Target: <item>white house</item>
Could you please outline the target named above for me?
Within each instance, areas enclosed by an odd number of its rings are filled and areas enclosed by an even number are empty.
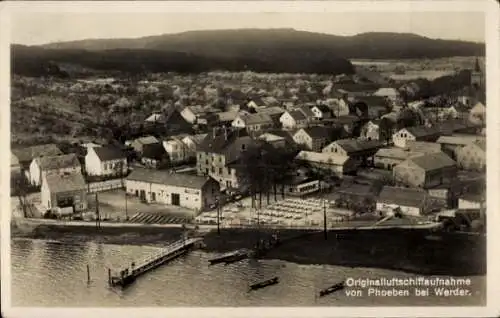
[[[407,148],[407,141],[411,140],[414,141],[426,141],[435,142],[440,137],[441,133],[438,128],[434,127],[422,126],[415,126],[413,127],[409,127],[403,128],[396,132],[393,136],[393,141],[395,146],[403,148]]]
[[[76,155],[74,154],[63,155],[46,157],[35,158],[31,163],[30,166],[30,183],[35,186],[41,185],[42,179],[46,174],[56,174],[81,172],[81,165]]]
[[[191,175],[180,173],[172,173],[167,171],[138,168],[133,171],[126,179],[126,189],[127,193],[139,197],[142,201],[161,203],[168,205],[178,206],[193,210],[198,213],[215,203],[220,194],[219,184],[213,179],[209,177]]]
[[[188,135],[183,137],[181,140],[184,145],[186,145],[187,149],[187,155],[188,159],[192,159],[196,158],[197,147],[201,144],[207,135],[206,133],[204,134]]]
[[[346,174],[354,173],[357,169],[359,165],[358,162],[347,156],[342,155],[334,153],[315,152],[309,151],[301,151],[295,158],[295,160],[309,163],[313,167],[320,170],[327,171],[336,175],[339,176]]]
[[[258,137],[258,139],[266,142],[272,145],[277,148],[284,148],[286,145],[286,140],[284,137],[270,133],[264,133]]]
[[[84,178],[81,173],[75,173],[47,174],[43,176],[41,187],[41,206],[46,210],[57,208],[64,209],[69,209],[73,212],[79,212],[87,209],[87,196],[86,198],[87,189]]]
[[[459,199],[458,204],[458,208],[463,210],[470,209],[482,209],[486,207],[486,201],[484,197],[480,195],[472,194],[464,194]]]
[[[307,127],[308,124],[308,120],[304,113],[298,110],[293,110],[291,111],[287,111],[280,116],[279,120],[282,125],[284,129],[290,130],[303,128]]]
[[[317,105],[311,108],[311,110],[314,114],[314,117],[318,119],[327,119],[332,117],[332,112],[330,108],[328,106],[321,104],[322,105]]]
[[[245,128],[249,132],[256,132],[273,128],[274,123],[270,115],[263,113],[256,113],[252,114],[239,114],[232,123],[232,127],[239,128]]]
[[[171,164],[175,164],[187,161],[189,158],[190,152],[189,154],[189,149],[187,145],[183,143],[182,139],[179,139],[174,137],[163,141],[163,146],[169,157]]]
[[[188,106],[184,107],[180,113],[183,118],[189,123],[191,124],[195,124],[200,117],[201,115],[205,113],[203,106],[198,105],[196,106]]]
[[[319,152],[333,140],[333,129],[331,128],[319,126],[312,127],[299,129],[293,136],[293,139],[296,144],[304,146],[308,150]]]
[[[120,176],[124,174],[128,171],[128,167],[126,155],[118,149],[112,146],[102,146],[104,147],[90,148],[85,158],[85,167],[87,175],[92,176]]]
[[[376,210],[389,215],[394,214],[398,212],[404,215],[416,216],[425,215],[428,211],[429,202],[427,192],[423,190],[419,189],[385,186],[380,193],[376,203]]]
[[[478,101],[470,111],[469,117],[469,121],[474,124],[480,125],[484,125],[486,122],[486,107],[483,103],[479,102]]]
[[[332,99],[327,99],[326,102],[332,113],[335,117],[347,116],[350,114],[349,103],[347,99],[345,98],[336,98]]]

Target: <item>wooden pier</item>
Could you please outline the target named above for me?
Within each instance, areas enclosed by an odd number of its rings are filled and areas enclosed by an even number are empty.
[[[111,269],[108,269],[108,281],[109,285],[114,287],[116,286],[125,287],[134,282],[136,278],[157,267],[185,254],[191,250],[202,245],[202,238],[188,238],[190,239],[180,240],[175,242],[162,249],[159,253],[153,255],[137,263],[133,263],[128,267],[118,271],[118,275],[112,275]]]

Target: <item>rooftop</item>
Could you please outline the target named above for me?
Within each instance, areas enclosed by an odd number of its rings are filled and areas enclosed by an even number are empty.
[[[312,162],[329,164],[340,165],[345,163],[349,158],[349,157],[336,154],[332,153],[327,153],[307,151],[301,151],[294,159]]]
[[[150,159],[159,160],[163,159],[167,154],[167,153],[164,147],[161,143],[155,143],[153,144],[148,144],[144,145],[142,157]]]
[[[194,189],[201,189],[206,183],[210,178],[193,175],[189,174],[177,173],[172,173],[168,171],[139,168],[135,168],[132,172],[127,178],[127,180],[139,181],[157,184],[160,184],[173,186]]]
[[[38,157],[45,156],[54,156],[61,155],[62,151],[58,147],[56,144],[45,144],[43,145],[37,145],[29,147],[24,148],[12,149],[12,153],[16,156],[19,162],[30,162],[34,159]]]
[[[45,180],[49,189],[53,193],[75,191],[86,191],[86,184],[82,175],[79,171],[78,173],[54,174],[49,174],[45,176]]]
[[[98,157],[101,161],[106,161],[113,160],[122,159],[126,158],[126,156],[124,152],[123,152],[119,149],[113,146],[109,145],[105,146],[92,148],[95,152]]]
[[[393,204],[402,206],[417,207],[422,207],[424,204],[427,197],[427,193],[423,190],[410,188],[397,187],[385,186],[380,193],[377,201],[381,203],[389,204]]]
[[[412,157],[407,160],[427,171],[430,171],[440,169],[447,167],[453,167],[457,164],[448,156],[442,152],[436,153],[429,153],[418,156]]]
[[[383,146],[383,143],[377,140],[370,140],[350,139],[342,139],[332,142],[335,143],[341,147],[343,149],[349,154],[370,150],[376,150]]]
[[[80,166],[80,162],[75,154],[69,154],[65,155],[45,157],[40,157],[35,159],[37,162],[41,170],[55,170],[60,169]]]

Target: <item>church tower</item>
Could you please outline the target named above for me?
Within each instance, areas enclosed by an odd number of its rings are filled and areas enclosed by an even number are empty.
[[[471,74],[471,86],[476,89],[479,89],[484,87],[484,75],[479,64],[479,62],[478,58],[476,58],[475,65],[474,69]]]

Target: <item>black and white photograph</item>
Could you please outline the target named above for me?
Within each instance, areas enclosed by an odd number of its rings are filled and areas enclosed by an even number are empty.
[[[2,110],[4,160],[2,202],[2,305],[4,317],[18,317],[25,310],[35,317],[55,308],[76,309],[70,315],[92,316],[88,308],[122,309],[120,315],[141,316],[140,308],[192,310],[187,316],[264,316],[289,317],[304,306],[301,316],[370,315],[411,315],[418,308],[428,315],[433,306],[443,309],[433,315],[452,315],[494,315],[494,288],[493,237],[497,225],[498,133],[498,5],[491,1],[412,1],[412,5],[399,1],[357,1],[289,2],[177,2],[170,7],[167,2],[15,2],[2,6]],[[233,307],[233,315],[223,311]]]

